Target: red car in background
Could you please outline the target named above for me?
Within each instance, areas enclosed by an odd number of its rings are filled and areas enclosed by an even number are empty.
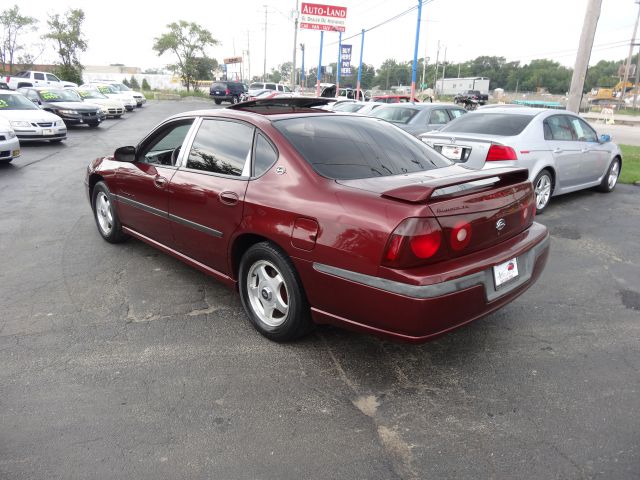
[[[498,309],[523,293],[540,276],[548,256],[549,238],[546,228],[534,222],[535,200],[526,170],[510,168],[476,171],[454,164],[419,140],[387,122],[372,118],[313,109],[327,99],[301,98],[274,99],[242,103],[226,109],[180,113],[161,123],[136,146],[119,147],[112,156],[95,159],[87,168],[86,187],[100,235],[109,242],[120,242],[132,235],[239,290],[248,317],[258,331],[274,341],[288,341],[307,333],[315,323],[329,323],[409,342],[426,341]]]

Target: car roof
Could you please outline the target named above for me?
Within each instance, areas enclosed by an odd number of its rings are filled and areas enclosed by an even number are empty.
[[[476,111],[470,113],[479,114],[501,114],[522,115],[526,115],[535,116],[550,110],[544,109],[528,107],[494,107],[496,108],[485,109]],[[553,112],[557,112],[557,110],[553,110]]]
[[[438,103],[410,102],[403,102],[401,103],[397,103],[383,104],[381,108],[411,108],[423,110],[444,107],[452,107],[460,109],[464,109],[457,105],[450,103]]]

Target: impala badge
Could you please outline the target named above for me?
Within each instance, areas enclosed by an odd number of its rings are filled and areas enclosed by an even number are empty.
[[[500,231],[506,226],[506,222],[503,217],[496,222],[496,228],[499,232]]]
[[[282,166],[278,166],[275,170],[275,173],[279,175],[284,175],[282,174],[286,173],[286,168]]]

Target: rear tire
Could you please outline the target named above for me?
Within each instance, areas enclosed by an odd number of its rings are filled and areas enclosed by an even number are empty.
[[[122,232],[122,227],[115,208],[112,201],[112,197],[108,188],[104,182],[100,181],[93,187],[92,202],[92,206],[94,213],[94,218],[100,234],[108,243],[120,243],[128,239],[128,235]]]
[[[620,165],[621,167],[620,159],[616,157],[610,164],[604,177],[601,183],[597,188],[598,191],[608,193],[614,190],[618,180],[620,173]]]
[[[533,183],[536,205],[536,214],[540,214],[545,210],[549,203],[553,190],[553,180],[552,175],[549,170],[545,169],[538,173]]]
[[[216,105],[221,105],[222,101],[218,99],[215,99],[214,101]]]
[[[239,103],[239,98],[237,96],[233,96],[231,100],[232,105],[233,104],[235,104]]]
[[[258,332],[271,340],[278,342],[285,342],[297,339],[313,330],[309,306],[299,277],[290,259],[279,249],[268,242],[261,242],[250,247],[242,257],[239,269],[239,287],[242,304],[251,322]]]

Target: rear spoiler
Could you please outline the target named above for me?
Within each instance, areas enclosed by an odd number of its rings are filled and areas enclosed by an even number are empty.
[[[422,182],[396,188],[382,193],[383,197],[401,200],[412,203],[422,203],[429,199],[433,194],[437,190],[495,177],[499,178],[498,183],[503,186],[525,182],[528,178],[528,170],[507,167],[483,170],[479,170],[458,175],[439,178],[433,178],[421,181]]]

